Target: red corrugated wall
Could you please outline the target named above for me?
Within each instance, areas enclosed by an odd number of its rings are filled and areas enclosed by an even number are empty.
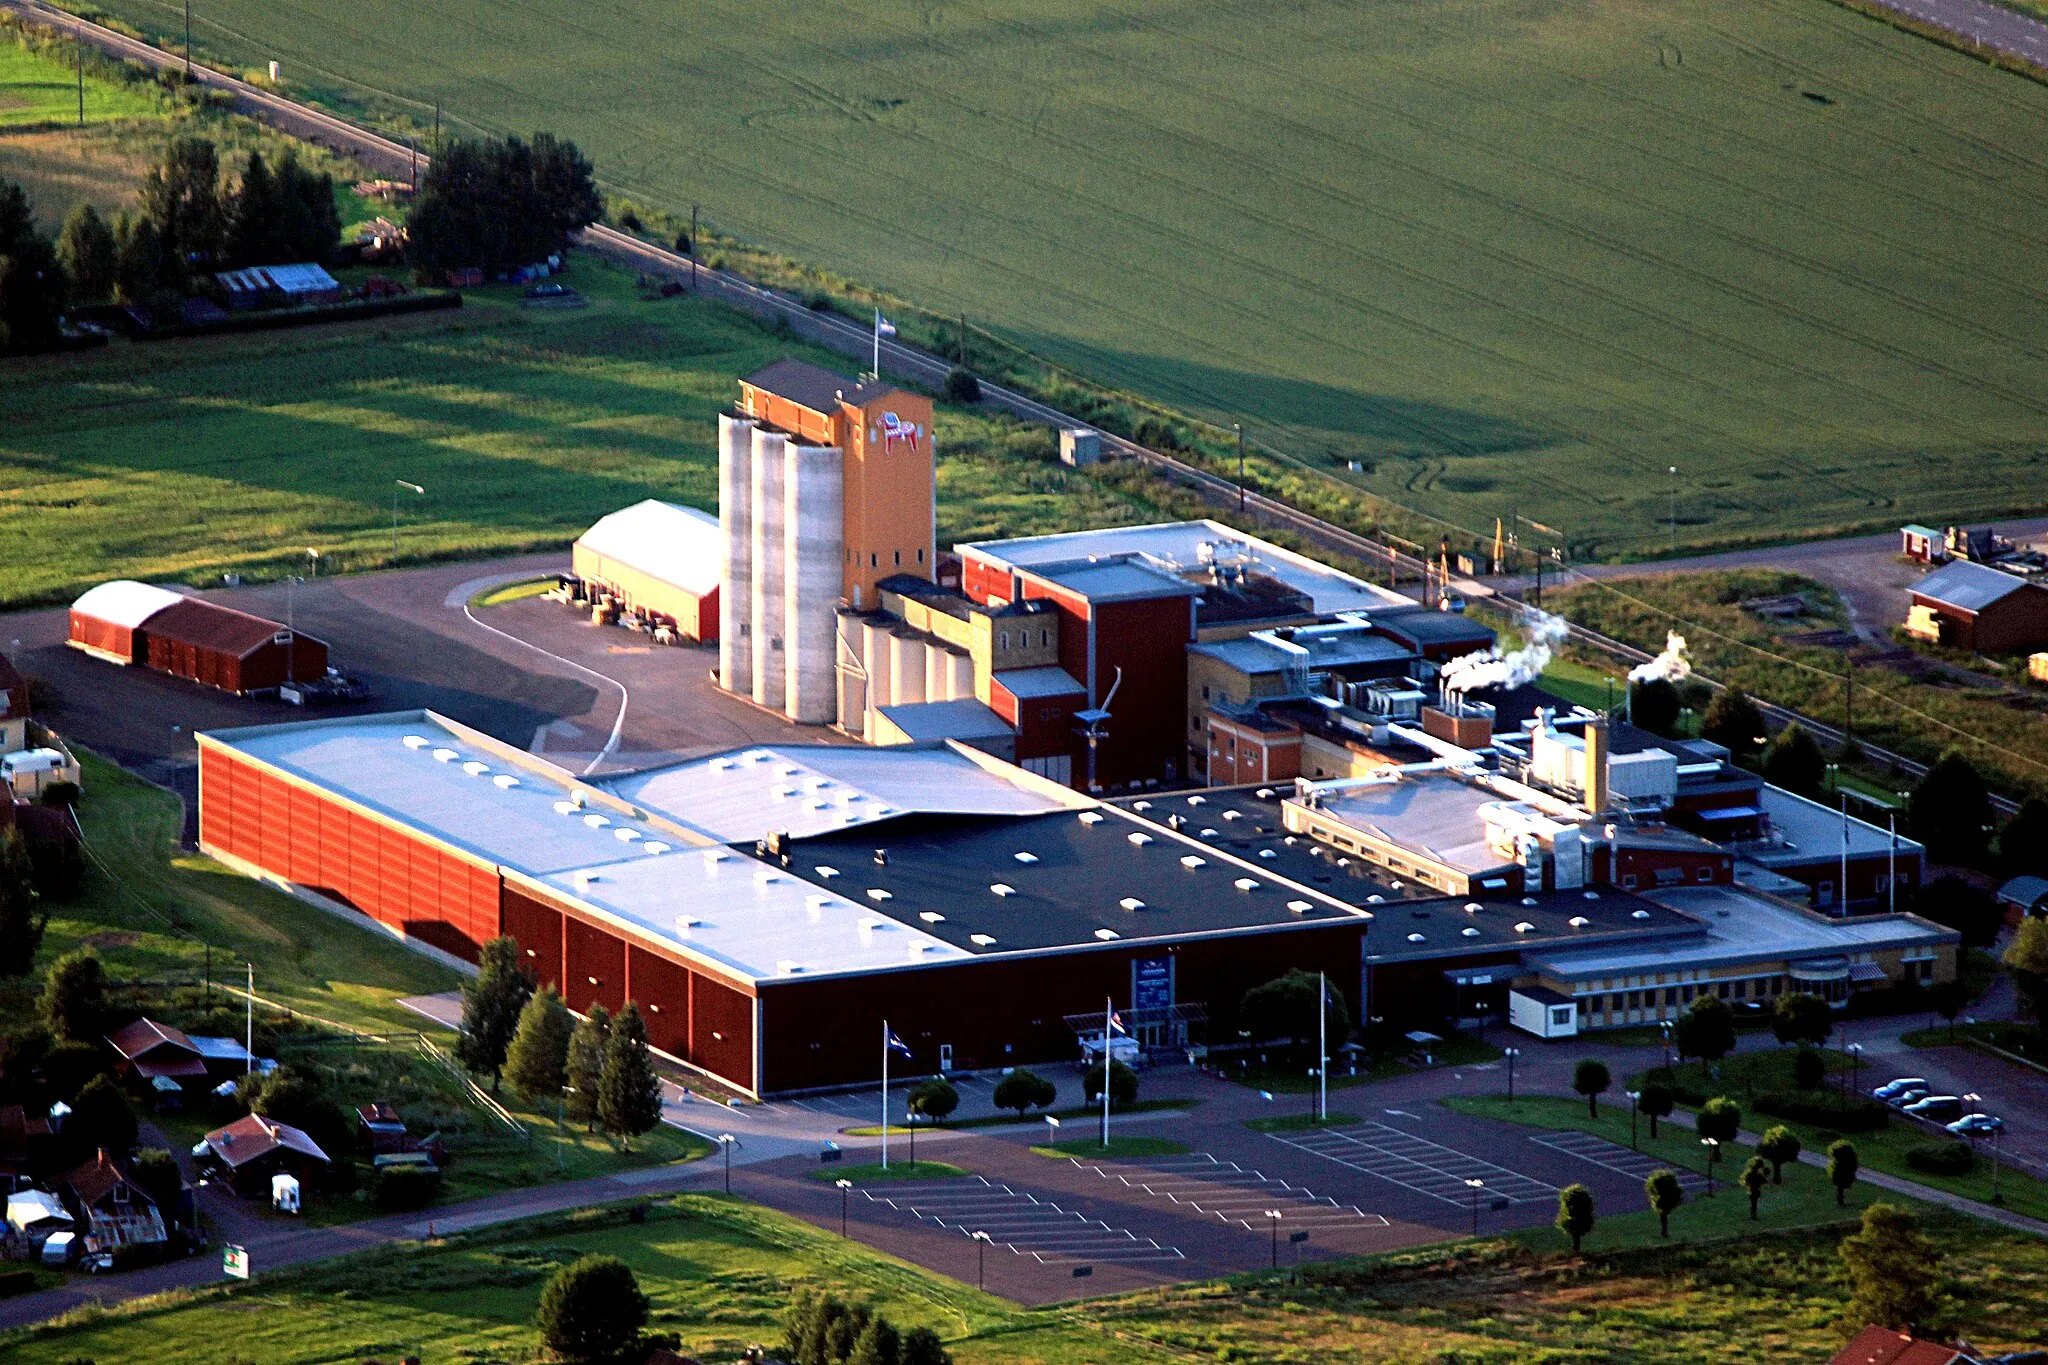
[[[497,870],[357,811],[337,798],[307,788],[212,745],[201,747],[200,842],[358,910],[395,929],[470,962],[476,961],[481,943],[499,933],[499,891]]]

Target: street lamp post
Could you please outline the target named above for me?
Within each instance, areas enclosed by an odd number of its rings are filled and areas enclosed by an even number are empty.
[[[1668,1070],[1671,1064],[1670,1049],[1672,1034],[1672,1023],[1667,1020],[1661,1021],[1659,1025],[1663,1050],[1663,1067]]]
[[[835,1181],[835,1185],[840,1190],[842,1197],[842,1238],[848,1237],[848,1202],[853,1184],[850,1180],[842,1178]]]
[[[408,490],[423,497],[425,493],[424,487],[402,479],[394,479],[392,499],[392,553],[395,560],[398,551],[399,491]]]
[[[1502,1050],[1508,1065],[1508,1089],[1507,1096],[1510,1103],[1514,1101],[1514,1086],[1515,1064],[1516,1059],[1520,1054],[1520,1049],[1513,1047],[1508,1047]]]
[[[1484,1181],[1479,1178],[1467,1178],[1464,1183],[1471,1191],[1472,1225],[1472,1235],[1476,1238],[1479,1233],[1479,1220],[1480,1212],[1479,1205],[1480,1193],[1484,1186]]]
[[[1863,1046],[1859,1043],[1848,1043],[1844,1050],[1848,1055],[1851,1065],[1850,1089],[1860,1094],[1860,1058],[1864,1050]]]
[[[988,1232],[977,1230],[971,1235],[977,1246],[977,1289],[985,1289],[985,1250],[992,1240]]]
[[[1669,466],[1670,482],[1670,521],[1669,526],[1671,551],[1675,556],[1676,544],[1676,480],[1677,470],[1676,466]]]
[[[1238,473],[1239,513],[1244,514],[1246,500],[1245,483],[1245,447],[1241,423],[1233,423],[1233,429],[1236,435],[1238,459]]]
[[[729,1132],[717,1136],[715,1140],[723,1150],[724,1158],[724,1192],[731,1194],[731,1153],[734,1147],[738,1145],[738,1139]]]
[[[305,551],[311,563],[311,579],[317,581],[320,552],[314,548],[309,548]]]
[[[1708,1185],[1707,1193],[1710,1198],[1714,1196],[1714,1169],[1719,1157],[1720,1141],[1714,1138],[1702,1138],[1700,1143],[1707,1148],[1708,1156],[1708,1169],[1707,1173]]]
[[[1279,1210],[1270,1209],[1265,1211],[1265,1215],[1269,1220],[1271,1231],[1271,1264],[1273,1269],[1277,1270],[1277,1252],[1279,1224],[1283,1217],[1283,1213]]]
[[[1638,1105],[1642,1092],[1635,1090],[1631,1090],[1626,1092],[1631,1102],[1631,1150],[1639,1150],[1637,1134],[1638,1130]]]

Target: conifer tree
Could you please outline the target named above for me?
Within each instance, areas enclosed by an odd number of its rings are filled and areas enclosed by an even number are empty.
[[[479,976],[463,985],[462,1035],[455,1050],[459,1059],[474,1072],[491,1074],[494,1091],[498,1088],[507,1053],[525,1005],[532,992],[532,985],[520,968],[520,951],[516,939],[503,935],[484,944],[479,957]]]
[[[630,1138],[654,1129],[661,1119],[662,1105],[660,1085],[648,1051],[645,1027],[636,1003],[629,1001],[613,1023],[607,1043],[599,1085],[599,1117],[607,1133],[619,1139],[630,1150]]]
[[[568,1116],[583,1121],[592,1132],[598,1115],[600,1087],[611,1023],[610,1014],[601,1003],[592,1002],[571,1036],[567,1066]]]
[[[567,1064],[573,1023],[552,983],[536,992],[527,1002],[520,1016],[517,1030],[507,1053],[505,1069],[516,1092],[530,1100],[560,1095],[567,1081]]]

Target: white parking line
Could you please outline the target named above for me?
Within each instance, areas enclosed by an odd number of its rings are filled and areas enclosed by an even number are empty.
[[[1672,1169],[1687,1192],[1704,1189],[1707,1183],[1704,1177],[1687,1169],[1671,1167],[1637,1151],[1586,1133],[1558,1133],[1530,1137],[1533,1143],[1555,1150],[1638,1180],[1645,1180],[1657,1169]]]
[[[1178,1209],[1259,1232],[1267,1230],[1267,1210],[1279,1208],[1290,1228],[1387,1227],[1388,1220],[1258,1171],[1199,1152],[1188,1157],[1119,1168],[1098,1166],[1070,1158],[1075,1166],[1108,1181],[1164,1199]]]
[[[1045,1264],[1055,1260],[1087,1259],[1122,1264],[1186,1260],[1182,1251],[1039,1198],[1035,1195],[976,1176],[949,1181],[905,1183],[880,1192],[863,1186],[862,1197],[942,1228],[969,1236],[985,1232],[992,1244]]]
[[[1532,1202],[1555,1197],[1558,1187],[1381,1123],[1369,1122],[1352,1128],[1300,1134],[1268,1133],[1273,1140],[1454,1205],[1467,1206],[1476,1195],[1467,1180],[1480,1179],[1487,1194],[1517,1202]]]

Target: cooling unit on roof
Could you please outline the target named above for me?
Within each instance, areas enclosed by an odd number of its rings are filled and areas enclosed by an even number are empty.
[[[561,800],[553,803],[553,809],[557,814],[566,815],[574,815],[579,808],[573,803],[566,800]]]
[[[635,842],[642,837],[638,831],[627,827],[622,827],[614,830],[614,838],[622,842]]]
[[[1569,926],[1575,928],[1581,928],[1588,927],[1591,922],[1588,918],[1581,916],[1575,916],[1567,921]]]
[[[1384,903],[1384,897],[1378,894],[1372,894],[1367,897],[1366,903],[1370,905],[1378,905]]]
[[[609,826],[611,822],[609,818],[601,814],[592,813],[583,816],[583,822],[590,828],[597,829]]]
[[[1247,877],[1240,877],[1233,882],[1234,887],[1243,892],[1251,892],[1259,888],[1260,884],[1257,880]]]
[[[1191,795],[1188,799],[1189,806],[1198,806],[1206,803],[1206,797],[1199,795]]]
[[[1215,838],[1219,836],[1219,831],[1213,827],[1204,827],[1200,832],[1202,838]]]
[[[990,886],[990,892],[999,897],[1008,897],[1016,894],[1014,887],[1003,883],[995,883]]]
[[[1261,859],[1265,859],[1269,860],[1274,859],[1278,856],[1276,851],[1269,848],[1259,850],[1258,855]]]
[[[820,865],[815,868],[817,875],[824,879],[830,879],[841,874],[837,868],[825,865]]]
[[[1038,862],[1039,858],[1034,854],[1021,850],[1013,855],[1015,861],[1021,864],[1033,864]]]
[[[1137,912],[1145,909],[1145,902],[1135,897],[1125,897],[1118,902],[1121,908],[1130,912]]]
[[[1481,935],[1481,931],[1475,926],[1468,926],[1461,930],[1462,936],[1469,937],[1477,937]]]
[[[645,841],[640,846],[644,852],[651,855],[657,855],[665,853],[671,848],[668,844],[655,841]]]
[[[463,771],[470,776],[482,776],[489,771],[487,764],[479,761],[470,761],[462,764]]]
[[[1178,860],[1183,866],[1192,870],[1206,866],[1206,859],[1196,855],[1185,855]]]
[[[1600,899],[1599,892],[1588,890],[1583,893],[1583,898],[1589,901],[1594,901]]]
[[[1153,841],[1151,836],[1142,832],[1133,832],[1127,835],[1127,839],[1132,845],[1141,847]]]
[[[1532,907],[1538,904],[1536,898],[1525,896],[1520,901],[1525,906]]]
[[[970,934],[970,941],[982,947],[994,946],[997,940],[993,936],[983,933]]]
[[[1632,918],[1639,920],[1647,920],[1652,918],[1652,913],[1645,909],[1638,909],[1632,912]]]
[[[1222,818],[1227,822],[1242,818],[1242,813],[1234,810],[1227,810],[1223,812]]]
[[[888,890],[881,888],[869,888],[866,894],[872,900],[879,902],[886,901],[893,898],[893,894]]]
[[[1133,803],[1132,810],[1139,811],[1150,810],[1152,803],[1149,801],[1141,800]]]
[[[919,919],[924,922],[934,924],[944,922],[946,918],[943,914],[935,911],[925,911],[919,913]]]
[[[1101,823],[1104,818],[1098,811],[1080,811],[1078,818],[1082,823],[1091,825]]]
[[[427,737],[416,735],[407,735],[401,740],[405,747],[412,750],[417,750],[427,747],[431,742]]]
[[[1481,912],[1482,908],[1481,904],[1474,902],[1469,902],[1464,906],[1464,910],[1469,914]]]
[[[1523,921],[1518,923],[1513,927],[1517,933],[1525,934],[1535,931],[1536,927],[1532,922]]]
[[[437,761],[446,763],[456,760],[459,756],[457,751],[447,748],[435,748],[432,755]]]
[[[1115,931],[1107,928],[1099,928],[1094,931],[1094,937],[1100,940],[1106,941],[1118,939],[1120,935]]]
[[[501,774],[492,778],[493,784],[501,790],[508,790],[520,785],[520,781],[517,777],[507,774]]]
[[[1313,908],[1312,902],[1300,899],[1295,899],[1287,902],[1287,908],[1294,913],[1305,913]]]
[[[1421,943],[1425,941],[1425,936],[1421,933],[1417,932],[1413,932],[1406,936],[1409,943]]]
[[[1276,792],[1271,788],[1261,788],[1256,791],[1255,795],[1260,799],[1272,799]]]

